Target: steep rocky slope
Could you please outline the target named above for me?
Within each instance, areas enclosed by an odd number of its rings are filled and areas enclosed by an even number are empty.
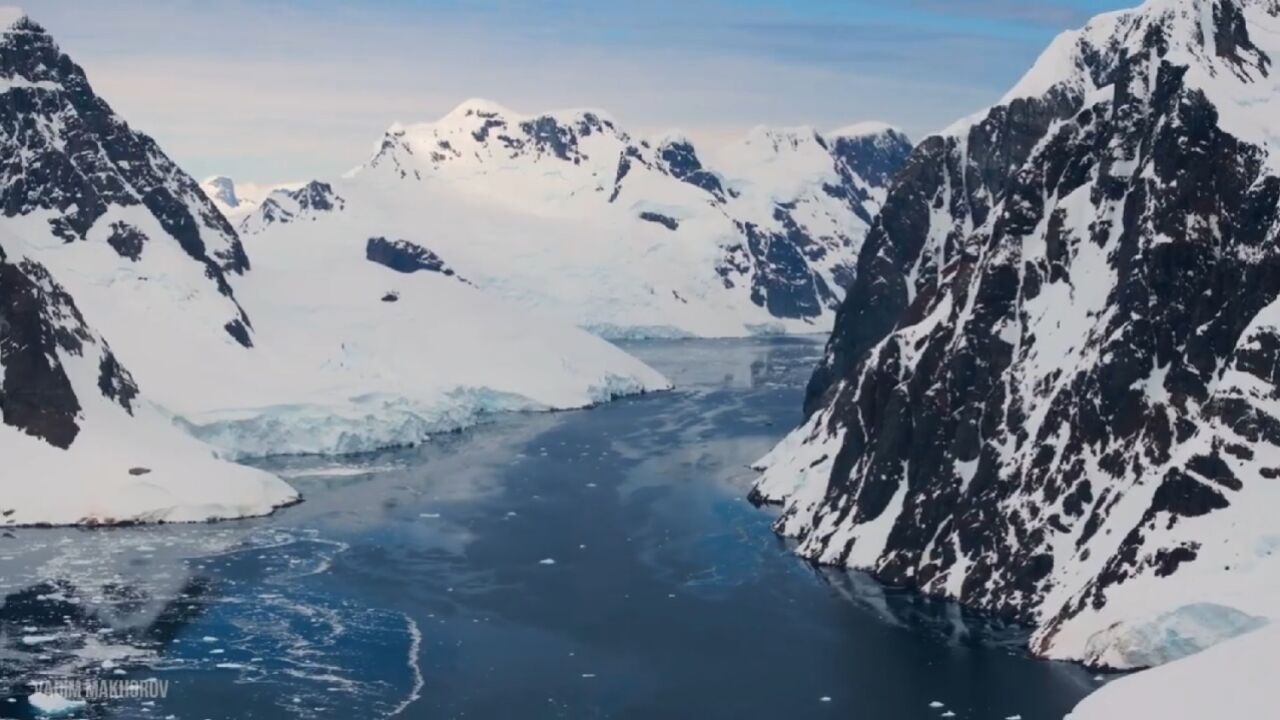
[[[1280,255],[1276,249],[1280,195],[1280,88],[1273,60],[1280,56],[1280,4],[1270,0],[1151,0],[1135,10],[1104,15],[1057,40],[1001,104],[922,142],[898,176],[862,254],[825,359],[808,388],[808,422],[765,460],[757,497],[786,504],[777,529],[799,539],[802,556],[867,569],[883,579],[1038,624],[1035,651],[1120,668],[1160,663],[1261,625],[1280,608],[1280,537],[1273,519],[1280,502]]]

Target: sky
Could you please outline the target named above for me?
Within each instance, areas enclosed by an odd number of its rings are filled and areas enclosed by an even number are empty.
[[[197,178],[221,173],[240,180],[269,183],[333,177],[362,162],[391,123],[433,121],[467,98],[482,96],[524,113],[583,106],[604,110],[636,137],[680,129],[699,143],[722,143],[756,125],[808,125],[824,130],[866,120],[889,121],[918,139],[997,101],[1057,33],[1081,25],[1095,13],[1138,4],[1136,0],[371,0],[357,3],[316,0],[28,0],[22,5],[86,71],[94,87],[131,125],[155,137],[168,153]]]

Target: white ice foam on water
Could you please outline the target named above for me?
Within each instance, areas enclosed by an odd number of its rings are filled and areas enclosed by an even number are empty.
[[[410,644],[407,654],[407,662],[413,681],[411,689],[407,697],[386,716],[389,718],[401,715],[408,707],[421,698],[422,691],[425,687],[425,679],[421,667],[420,660],[423,638],[420,628],[414,619],[406,614],[404,617],[410,639]]]

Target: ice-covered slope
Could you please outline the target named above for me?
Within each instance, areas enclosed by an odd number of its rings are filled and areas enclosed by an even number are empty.
[[[624,394],[669,387],[657,373],[608,344],[578,329],[528,316],[519,308],[485,295],[396,238],[334,247],[324,241],[264,247],[262,267],[253,269],[235,232],[196,184],[147,137],[134,131],[93,93],[84,74],[39,26],[14,11],[0,38],[0,304],[0,456],[0,524],[210,519],[260,513],[297,498],[291,488],[275,478],[217,459],[214,448],[180,429],[206,439],[230,456],[290,452],[344,452],[418,442],[430,432],[457,429],[498,411],[581,407]],[[308,186],[295,193],[294,211],[325,208],[325,188]]]
[[[602,111],[574,110],[525,117],[488,101],[472,100],[433,123],[391,127],[369,161],[340,180],[325,183],[343,202],[330,208],[308,205],[297,192],[277,192],[239,226],[254,248],[305,235],[358,245],[373,236],[396,237],[428,247],[480,288],[608,336],[740,336],[754,333],[822,331],[828,328],[870,222],[880,205],[887,176],[911,149],[904,136],[888,129],[854,138],[839,147],[812,130],[760,130],[726,155],[726,167],[711,168],[687,139],[675,134],[652,141],[635,140]]]
[[[1118,667],[1138,667],[1167,661],[1248,630],[1280,613],[1280,401],[1280,255],[1277,251],[1279,191],[1280,4],[1270,0],[1153,0],[1134,10],[1108,14],[1059,39],[1001,104],[921,143],[896,179],[866,244],[824,360],[809,388],[809,421],[764,461],[757,496],[786,504],[777,529],[800,540],[799,553],[816,560],[865,568],[882,578],[1038,624],[1033,648],[1044,655]]]

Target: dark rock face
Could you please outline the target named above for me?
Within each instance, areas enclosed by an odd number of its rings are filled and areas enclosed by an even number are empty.
[[[740,224],[740,230],[746,238],[745,246],[738,246],[737,250],[748,255],[750,259],[742,258],[741,262],[751,264],[755,270],[751,275],[751,294],[753,302],[768,309],[773,317],[798,319],[820,316],[825,308],[839,300],[820,275],[815,272],[810,262],[819,259],[827,250],[812,240],[790,217],[784,209],[779,208],[774,217],[782,221],[786,231],[782,233],[765,231],[752,223]]]
[[[0,145],[6,149],[0,162],[0,211],[6,218],[51,210],[50,231],[67,242],[80,241],[110,206],[144,206],[192,258],[206,266],[207,274],[230,296],[224,273],[243,273],[250,265],[237,236],[194,181],[169,160],[149,137],[132,130],[93,92],[81,68],[64,54],[40,26],[25,18],[0,39],[0,75],[31,81],[0,93]]]
[[[1108,592],[1141,574],[1172,575],[1199,556],[1194,540],[1152,539],[1186,520],[1222,512],[1257,476],[1242,475],[1259,446],[1280,446],[1280,421],[1253,402],[1253,392],[1276,398],[1280,340],[1274,325],[1280,288],[1280,178],[1268,173],[1263,149],[1224,132],[1209,97],[1186,82],[1186,69],[1169,61],[1170,37],[1153,22],[1130,51],[1121,44],[1086,48],[1084,73],[1114,93],[1091,103],[1071,85],[995,108],[961,135],[930,138],[918,147],[895,178],[883,211],[865,246],[824,360],[810,383],[805,409],[815,427],[841,438],[820,506],[803,526],[803,555],[844,565],[856,546],[856,529],[879,520],[892,526],[868,569],[889,583],[955,596],[971,605],[1025,620],[1047,620],[1035,643],[1043,651],[1061,626],[1086,609],[1105,606]],[[1236,1],[1227,0],[1216,11],[1217,51],[1245,78],[1264,79],[1271,63],[1253,48]],[[1040,603],[1094,552],[1109,552],[1104,567],[1062,609]],[[1111,511],[1139,497],[1148,508],[1136,525],[1121,526]],[[1124,539],[1114,552],[1097,541],[1103,531]]]
[[[836,265],[832,276],[839,287],[833,287],[813,266],[830,254],[832,240],[848,248],[850,238],[816,238],[797,218],[800,203],[812,201],[799,199],[789,203],[778,203],[772,215],[782,231],[763,229],[753,223],[738,223],[744,242],[729,248],[718,270],[727,287],[734,286],[736,278],[748,277],[753,301],[776,317],[792,319],[816,318],[829,308],[838,306],[842,292],[851,286],[857,270],[850,264]],[[858,138],[842,138],[833,143],[815,134],[812,139],[831,155],[838,182],[826,184],[822,189],[825,194],[842,202],[863,222],[871,224],[879,206],[866,188],[887,186],[887,179],[908,159],[912,146],[906,137],[892,130],[882,134]]]
[[[679,226],[679,221],[663,214],[647,211],[639,213],[639,219],[649,222],[655,223],[663,226],[672,231],[678,230]]]
[[[111,233],[106,241],[120,256],[136,262],[141,258],[142,252],[147,239],[144,233],[136,227],[124,222],[116,222],[111,225]]]
[[[401,273],[430,272],[439,273],[448,277],[455,277],[456,273],[437,255],[428,249],[406,240],[389,240],[383,237],[375,237],[368,240],[366,246],[366,259]]]
[[[241,319],[235,319],[225,324],[224,329],[238,344],[247,349],[253,347],[253,343],[250,334],[249,328]]]
[[[323,182],[313,181],[297,190],[285,192],[298,204],[299,209],[325,212],[330,211],[343,204],[343,200],[335,194],[331,185]]]
[[[103,352],[99,365],[98,387],[103,396],[108,398],[120,405],[132,415],[134,408],[134,402],[138,396],[139,392],[130,374],[120,364],[112,352],[108,349]]]
[[[559,159],[577,164],[589,158],[579,147],[579,138],[586,137],[596,132],[615,129],[610,121],[603,120],[593,113],[584,113],[575,124],[565,124],[553,117],[548,115],[522,122],[519,127],[528,140],[507,139],[507,145],[514,150],[530,149],[539,154],[550,155]]]
[[[254,219],[264,227],[275,223],[286,224],[307,218],[314,219],[319,213],[340,212],[345,208],[345,199],[336,193],[329,183],[318,181],[313,181],[295,190],[277,190],[265,199]]]
[[[704,168],[693,146],[687,142],[671,142],[662,146],[658,151],[658,155],[666,172],[677,179],[704,190],[721,202],[725,201],[725,190],[718,176]]]
[[[83,356],[101,347],[99,386],[104,395],[131,412],[137,389],[128,373],[116,361],[113,355],[90,332],[70,296],[55,283],[43,266],[29,261],[10,263],[0,249],[0,413],[4,423],[59,448],[68,449],[79,433],[80,402],[61,362],[60,355]]]
[[[903,134],[893,129],[886,129],[883,133],[873,134],[857,137],[836,137],[828,142],[831,153],[847,168],[873,186],[885,187],[907,160],[914,147],[910,140]]]

